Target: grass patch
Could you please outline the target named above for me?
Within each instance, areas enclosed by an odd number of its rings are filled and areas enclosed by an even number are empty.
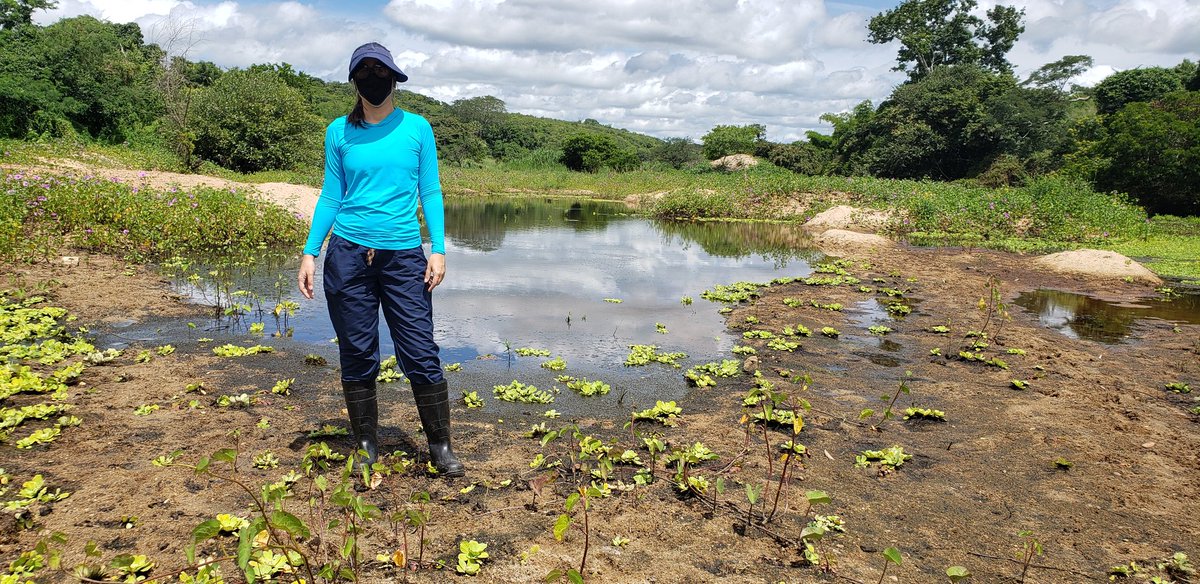
[[[5,171],[0,179],[0,189],[7,195],[0,200],[0,258],[27,260],[52,256],[62,249],[70,248],[117,255],[140,261],[174,255],[230,254],[299,245],[308,231],[303,220],[283,208],[256,200],[237,190],[205,187],[183,190],[172,188],[159,190],[100,176],[78,178]]]

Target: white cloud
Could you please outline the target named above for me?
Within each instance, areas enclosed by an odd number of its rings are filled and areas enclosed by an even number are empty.
[[[602,123],[657,135],[700,137],[717,124],[766,124],[771,140],[788,141],[801,138],[806,129],[829,129],[819,118],[822,113],[845,111],[866,98],[879,104],[904,77],[894,71],[895,47],[868,44],[865,39],[868,18],[900,0],[606,0],[370,0],[343,7],[315,1],[229,0],[61,0],[56,10],[36,16],[43,25],[62,17],[89,14],[115,22],[138,21],[148,41],[162,43],[172,30],[186,32],[176,44],[192,60],[210,60],[223,67],[286,61],[301,71],[330,80],[345,80],[347,57],[358,44],[373,40],[385,43],[411,78],[407,88],[443,101],[488,94],[504,100],[510,111],[569,120],[596,119]],[[1140,66],[1171,66],[1185,58],[1198,59],[1195,31],[1200,29],[1200,2],[1176,0],[980,0],[981,12],[1000,2],[1025,8],[1026,30],[1009,56],[1020,77],[1069,53],[1093,56],[1096,66],[1076,81],[1093,84],[1109,72]]]

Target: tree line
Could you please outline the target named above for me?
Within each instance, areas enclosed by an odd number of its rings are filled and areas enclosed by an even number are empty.
[[[1067,55],[1019,79],[1005,57],[1023,31],[1023,11],[1000,5],[978,17],[975,0],[908,0],[868,21],[869,43],[898,43],[896,69],[909,77],[878,105],[866,100],[849,111],[821,116],[833,129],[829,135],[810,131],[803,140],[787,143],[769,142],[765,125],[717,125],[697,142],[686,138],[659,139],[603,125],[595,120],[568,122],[508,112],[502,99],[486,96],[442,102],[407,91],[396,92],[397,105],[431,120],[443,161],[460,166],[498,160],[517,167],[565,166],[575,171],[628,170],[643,168],[707,169],[705,161],[736,153],[752,154],[802,174],[973,181],[989,186],[1019,185],[1035,176],[1057,173],[1088,181],[1098,190],[1126,193],[1153,213],[1200,215],[1200,68],[1188,59],[1173,67],[1148,67],[1116,72],[1089,89],[1070,82],[1093,65],[1088,55]],[[55,5],[51,0],[5,0],[0,3],[0,136],[22,139],[91,140],[170,150],[184,168],[195,170],[209,163],[241,172],[319,167],[323,126],[350,109],[354,89],[346,82],[325,82],[282,63],[224,70],[210,62],[189,60],[146,42],[137,23],[114,24],[83,15],[40,27],[31,23],[32,12]]]

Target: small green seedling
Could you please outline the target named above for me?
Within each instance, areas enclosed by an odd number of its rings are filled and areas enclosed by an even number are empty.
[[[894,564],[898,566],[902,565],[902,556],[900,551],[894,547],[889,547],[882,551],[885,561],[878,584],[882,584],[886,576],[886,574],[889,564]]]
[[[747,508],[746,526],[743,532],[744,535],[748,535],[748,531],[751,520],[753,506],[759,502],[764,486],[765,485],[746,483],[745,488],[746,493],[749,504]]]
[[[1058,457],[1054,462],[1056,468],[1063,470],[1069,470],[1074,464],[1068,460],[1064,457]]]
[[[1043,555],[1043,549],[1040,543],[1034,536],[1032,531],[1026,530],[1022,530],[1018,532],[1018,537],[1022,540],[1018,547],[1015,555],[1018,562],[1022,563],[1022,570],[1019,578],[1019,582],[1024,583],[1027,572],[1032,563],[1033,557]]]
[[[1029,388],[1029,384],[1026,380],[1013,379],[1009,381],[1012,388],[1019,390],[1025,390]]]

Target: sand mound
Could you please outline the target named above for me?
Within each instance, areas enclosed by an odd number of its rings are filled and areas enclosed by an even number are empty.
[[[1133,280],[1147,282],[1158,285],[1162,283],[1161,279],[1139,263],[1121,254],[1110,251],[1090,249],[1083,249],[1052,254],[1035,259],[1035,264],[1057,272],[1103,278],[1132,278]]]
[[[839,229],[829,229],[813,237],[813,242],[821,249],[827,253],[836,254],[849,251],[864,251],[889,248],[894,245],[892,241],[882,236]]]
[[[845,205],[839,205],[818,214],[804,224],[802,228],[814,232],[821,232],[833,229],[871,233],[877,232],[884,227],[889,219],[889,215],[887,212],[868,209],[861,209]]]
[[[710,163],[713,169],[728,171],[740,170],[755,166],[760,162],[752,156],[747,154],[734,154],[714,160]]]

